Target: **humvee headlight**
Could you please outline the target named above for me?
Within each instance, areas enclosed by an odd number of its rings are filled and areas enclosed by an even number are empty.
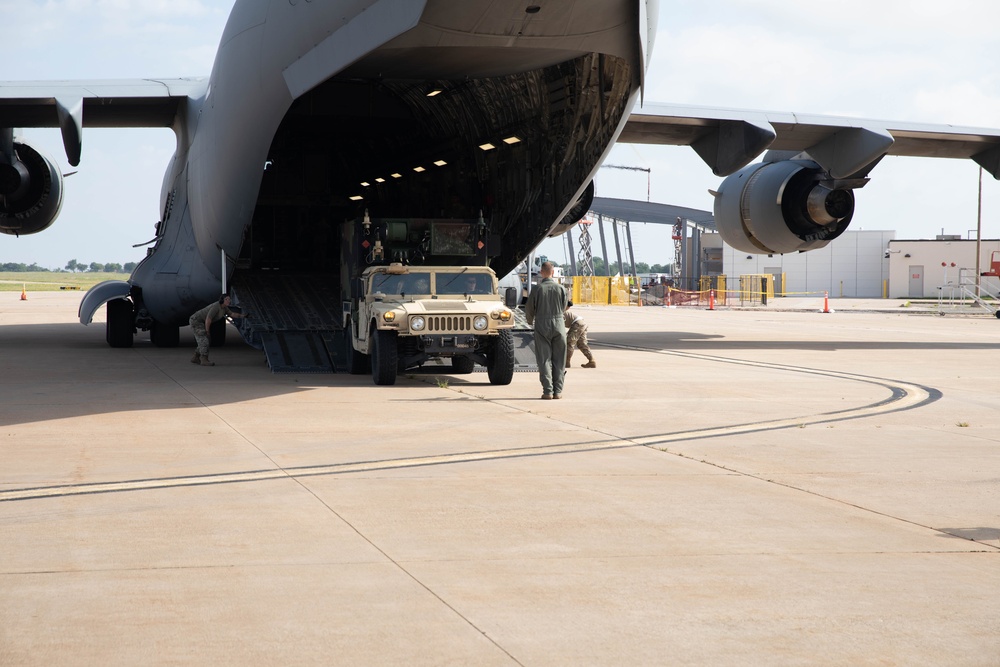
[[[484,330],[488,328],[488,318],[484,315],[479,315],[474,318],[473,323],[473,328],[478,331]]]
[[[421,331],[425,328],[426,324],[425,318],[422,316],[413,316],[410,321],[410,329],[414,331]]]
[[[493,318],[501,321],[506,322],[510,320],[513,314],[508,310],[504,309],[494,311],[491,315]]]
[[[396,314],[394,311],[387,311],[383,313],[383,320],[387,322],[392,322],[395,320]]]

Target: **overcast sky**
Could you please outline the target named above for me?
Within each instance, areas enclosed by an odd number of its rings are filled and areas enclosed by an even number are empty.
[[[663,0],[655,54],[647,76],[646,99],[652,101],[1000,128],[1000,82],[995,63],[1000,4],[989,0],[840,0],[831,4],[796,0]],[[4,16],[6,57],[0,60],[0,81],[207,76],[233,0],[0,0],[0,16]],[[18,261],[59,268],[72,258],[84,263],[138,261],[145,251],[131,246],[152,239],[163,172],[175,144],[171,130],[85,130],[80,172],[67,179],[62,215],[48,231],[22,238],[0,237],[0,262]],[[976,228],[978,168],[973,162],[889,157],[872,172],[872,182],[857,193],[857,211],[851,228],[896,230],[898,238],[930,238],[942,232],[966,236]],[[709,190],[720,182],[689,148],[619,145],[607,163],[650,168],[651,200],[711,210]],[[647,175],[641,172],[602,169],[597,180],[598,196],[647,199]],[[636,259],[653,264],[671,260],[669,230],[649,225],[633,225]],[[983,237],[1000,237],[1000,185],[986,174],[983,191]],[[65,172],[69,169],[57,130],[25,130],[24,135],[49,153]],[[561,241],[543,243],[543,251],[559,262],[566,260]]]

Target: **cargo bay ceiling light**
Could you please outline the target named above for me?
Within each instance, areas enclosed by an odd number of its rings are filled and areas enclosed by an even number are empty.
[[[434,97],[438,95],[443,92],[443,90],[438,88],[435,88],[430,91],[425,95],[428,97]]]
[[[496,147],[491,143],[487,142],[487,143],[482,144],[478,147],[484,151],[488,151],[493,149]]]
[[[421,166],[418,166],[413,169],[415,172],[420,173],[426,170],[425,169],[425,168]]]
[[[355,195],[348,198],[352,201],[356,201],[363,200],[363,196],[359,195]]]
[[[392,178],[396,178],[397,179],[402,177],[403,176],[399,173],[392,173],[391,176]]]
[[[518,137],[513,135],[502,140],[504,143],[510,145],[518,143],[522,140]]]
[[[378,178],[377,178],[374,180],[378,183],[384,183],[385,181],[385,179],[380,177]]]
[[[443,166],[447,165],[447,162],[443,160],[438,160],[433,163],[433,164],[440,167]]]

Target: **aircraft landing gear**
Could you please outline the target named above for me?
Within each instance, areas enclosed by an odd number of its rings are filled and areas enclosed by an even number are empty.
[[[150,339],[153,344],[158,347],[170,348],[177,347],[179,343],[180,334],[179,327],[165,325],[158,322],[153,322],[150,331]]]
[[[107,302],[106,341],[113,348],[127,348],[133,346],[133,337],[135,330],[133,316],[133,306],[131,302],[125,299],[113,299]]]

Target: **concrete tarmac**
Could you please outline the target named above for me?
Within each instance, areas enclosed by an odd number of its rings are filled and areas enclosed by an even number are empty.
[[[191,332],[182,329],[182,348],[155,349],[143,334],[131,350],[107,348],[102,320],[86,328],[75,322],[79,293],[0,294],[0,665],[210,664],[215,665],[721,665],[998,665],[1000,655],[1000,322],[990,315],[938,316],[831,299],[834,314],[799,308],[576,308],[587,321],[598,368],[582,370],[578,351],[561,401],[541,401],[537,374],[517,372],[510,386],[491,387],[485,375],[404,375],[394,387],[378,387],[365,375],[271,375],[261,354],[237,340],[212,352],[213,369],[193,365]]]

